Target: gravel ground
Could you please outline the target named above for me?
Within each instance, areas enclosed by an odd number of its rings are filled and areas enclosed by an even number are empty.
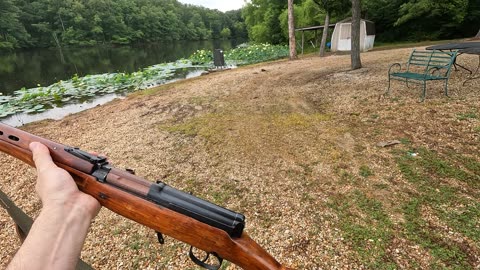
[[[395,224],[404,222],[395,210],[395,202],[409,196],[408,190],[413,188],[400,174],[389,150],[376,147],[379,141],[407,138],[417,146],[439,151],[453,150],[478,159],[480,136],[480,79],[462,85],[468,74],[461,70],[452,73],[450,81],[450,98],[444,97],[441,83],[429,83],[426,102],[417,103],[421,91],[414,87],[410,89],[400,82],[394,82],[391,96],[386,98],[381,95],[386,90],[388,65],[395,62],[405,62],[412,48],[362,53],[363,69],[349,72],[350,55],[333,55],[323,58],[307,56],[295,61],[277,61],[220,72],[147,90],[56,121],[47,120],[27,125],[21,128],[61,143],[103,153],[119,168],[135,168],[136,174],[151,180],[161,179],[170,185],[244,214],[247,218],[246,231],[281,263],[299,269],[372,269],[359,254],[355,246],[342,232],[342,216],[331,204],[356,189],[381,202]],[[96,269],[197,269],[188,258],[186,245],[167,237],[165,245],[160,246],[153,231],[125,219],[103,208],[93,223],[82,253],[82,258]],[[32,169],[8,156],[0,154],[0,188],[31,216],[38,215],[41,205],[34,193],[35,174]],[[397,234],[388,245],[387,252],[398,268],[425,268],[432,265],[433,260],[430,251]],[[20,245],[9,216],[0,210],[0,268],[4,268]],[[364,163],[375,173],[354,183],[345,182],[338,170],[357,173]],[[478,243],[462,235],[456,235],[468,242],[472,268],[480,269]],[[478,57],[463,54],[458,60],[465,66],[477,66]],[[429,214],[429,209],[424,209],[421,215],[440,228],[442,222]],[[459,121],[458,115],[473,111],[478,116]],[[227,262],[225,269],[238,269]]]

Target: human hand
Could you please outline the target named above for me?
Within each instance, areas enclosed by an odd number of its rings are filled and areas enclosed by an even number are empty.
[[[36,190],[41,199],[43,206],[42,210],[34,222],[26,239],[8,266],[7,270],[28,269],[34,270],[53,269],[74,269],[93,218],[98,214],[101,206],[95,198],[78,190],[75,182],[69,173],[55,165],[46,146],[37,142],[32,142],[29,146],[32,152],[35,165],[37,169],[37,179]]]
[[[92,219],[97,215],[101,207],[101,206],[97,200],[91,196],[80,191],[79,190],[70,174],[66,171],[60,168],[53,162],[48,149],[45,145],[37,142],[33,142],[29,146],[32,152],[35,165],[37,169],[37,179],[36,190],[43,204],[43,208],[52,209],[61,209],[69,211],[78,210]]]

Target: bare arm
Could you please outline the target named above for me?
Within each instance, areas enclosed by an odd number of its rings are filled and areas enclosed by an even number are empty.
[[[64,170],[59,168],[53,163],[48,150],[45,146],[39,143],[33,143],[29,146],[32,151],[38,175],[36,190],[41,199],[43,206],[40,214],[34,223],[27,238],[7,268],[8,270],[27,269],[75,269],[76,265],[92,219],[99,213],[100,205],[96,199],[79,191],[71,176]]]

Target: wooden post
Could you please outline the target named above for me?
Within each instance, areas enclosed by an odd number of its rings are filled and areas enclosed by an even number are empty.
[[[302,56],[304,53],[304,30],[302,30]]]
[[[326,13],[325,21],[322,34],[322,39],[320,45],[319,53],[320,57],[321,57],[325,56],[325,52],[326,42],[328,35],[328,30],[329,30],[328,26],[330,23],[330,13],[328,10]]]

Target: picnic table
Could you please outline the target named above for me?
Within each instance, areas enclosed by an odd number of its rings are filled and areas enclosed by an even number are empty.
[[[476,50],[470,50],[473,49],[480,49],[480,42],[463,42],[459,43],[454,43],[442,44],[426,47],[426,50],[431,50],[450,51],[454,51],[454,50],[458,51],[457,57],[462,54],[476,54],[480,56],[479,52],[475,53],[473,52]],[[459,64],[455,61],[454,64],[455,70],[459,70],[456,68],[459,67],[467,71],[472,75],[475,73],[471,70]],[[477,70],[478,72],[478,68],[477,66]],[[480,66],[480,61],[479,64]]]
[[[457,63],[455,58],[454,66],[457,71],[457,66],[469,72],[471,76],[464,81],[463,85],[469,81],[480,78],[480,76],[477,76],[480,68],[480,42],[462,42],[460,43],[452,43],[436,45],[427,47],[426,50],[454,51],[454,50],[458,51],[457,57],[462,54],[473,54],[479,56],[479,61],[478,65],[474,71],[467,68]]]
[[[461,43],[452,43],[436,45],[427,47],[426,50],[458,50],[470,48],[480,48],[480,42],[463,42]]]
[[[478,55],[479,57],[479,63],[476,69],[472,74],[471,72],[471,76],[464,81],[463,85],[469,81],[480,78],[480,76],[477,75],[480,69],[480,46],[478,47],[473,47],[462,49],[457,52],[461,53]]]

